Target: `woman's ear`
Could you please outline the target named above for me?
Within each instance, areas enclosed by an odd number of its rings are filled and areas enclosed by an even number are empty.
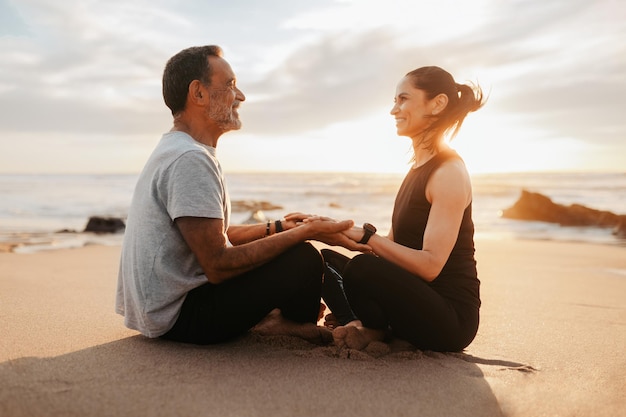
[[[433,103],[432,111],[432,115],[437,115],[443,111],[446,107],[448,103],[448,96],[445,94],[441,93],[431,100],[432,105]]]

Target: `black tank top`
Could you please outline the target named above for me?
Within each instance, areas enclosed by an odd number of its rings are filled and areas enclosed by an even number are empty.
[[[404,246],[419,250],[423,249],[423,238],[431,207],[426,197],[426,186],[430,177],[444,162],[455,159],[462,160],[460,156],[453,150],[446,150],[437,154],[425,164],[415,169],[411,169],[404,179],[396,197],[392,218],[392,228],[394,241]],[[476,268],[474,240],[474,226],[472,218],[472,203],[464,211],[463,217],[456,242],[449,257],[440,274],[430,285],[440,294],[449,299],[469,304],[475,307],[480,307],[479,290],[479,282]]]

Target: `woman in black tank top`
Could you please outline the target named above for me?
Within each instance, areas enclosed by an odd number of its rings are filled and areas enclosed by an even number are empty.
[[[327,265],[323,295],[332,312],[326,321],[333,329],[334,342],[341,347],[363,349],[372,341],[392,336],[407,340],[420,349],[440,351],[460,351],[471,343],[478,329],[480,300],[478,279],[474,251],[471,185],[469,175],[460,156],[448,146],[446,140],[455,136],[468,113],[479,109],[484,103],[480,86],[457,84],[449,73],[438,67],[423,67],[408,73],[398,84],[391,113],[396,121],[397,135],[411,137],[414,151],[413,163],[400,188],[394,204],[391,232],[386,237],[371,233],[374,229],[356,227],[346,232],[351,239],[368,243],[372,252],[358,255],[351,259],[330,250],[322,250]]]

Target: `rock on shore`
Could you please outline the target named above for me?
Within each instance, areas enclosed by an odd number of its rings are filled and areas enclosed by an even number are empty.
[[[582,226],[613,227],[615,235],[621,238],[626,238],[626,215],[622,215],[607,211],[593,209],[579,204],[573,204],[568,206],[555,203],[548,197],[539,193],[522,190],[520,198],[509,208],[503,210],[502,217],[511,219],[541,221],[555,223],[565,226]]]
[[[120,232],[125,230],[125,223],[123,219],[117,217],[113,217],[91,216],[83,232],[104,233],[115,233]]]

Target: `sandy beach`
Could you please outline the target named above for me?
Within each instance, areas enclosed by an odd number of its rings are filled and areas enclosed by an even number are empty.
[[[98,246],[24,254],[0,253],[0,416],[306,416],[624,416],[626,395],[626,247],[542,241],[477,240],[477,252],[483,304],[480,329],[474,342],[463,353],[445,354],[419,351],[401,342],[371,345],[366,352],[339,350],[333,346],[314,346],[296,338],[247,336],[233,343],[202,347],[148,339],[123,327],[123,319],[113,311],[119,252],[119,246]]]

